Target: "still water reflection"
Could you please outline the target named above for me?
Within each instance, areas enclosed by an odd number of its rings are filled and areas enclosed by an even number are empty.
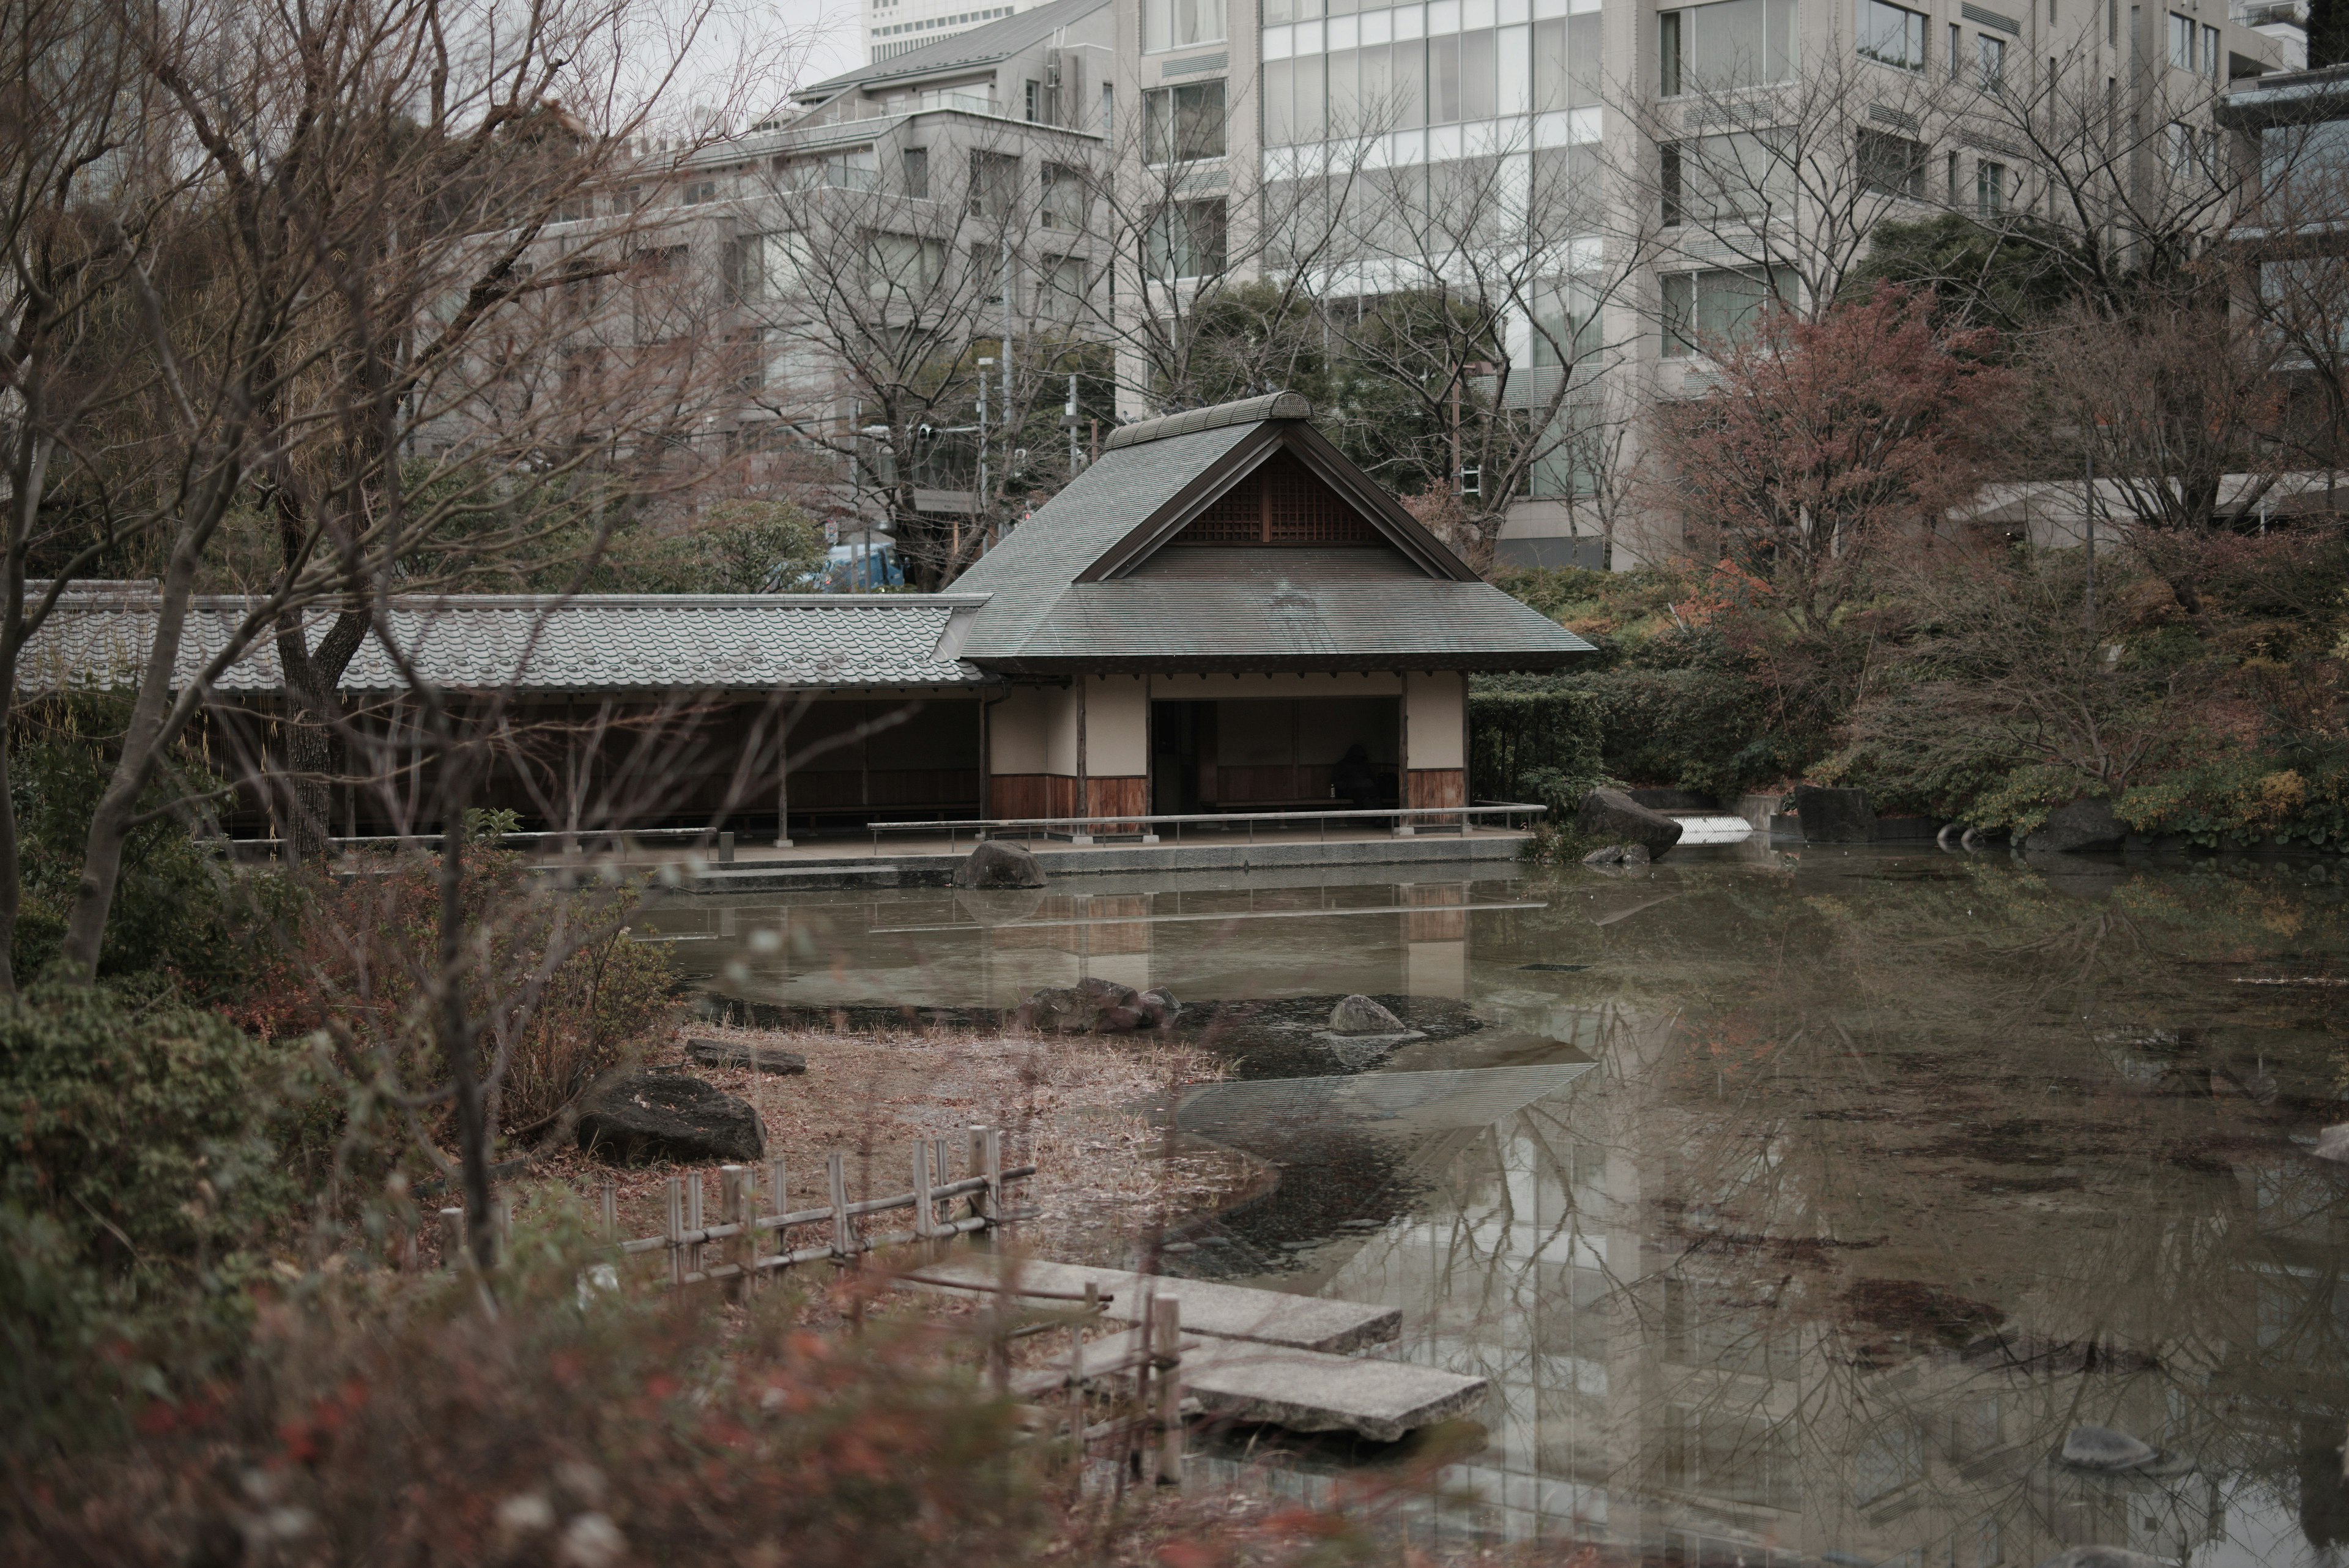
[[[2349,1542],[2341,1446],[2349,1413],[2349,1171],[2307,1152],[2348,1091],[2349,873],[2313,861],[2028,867],[2002,858],[1737,848],[1617,880],[1588,872],[1154,877],[982,903],[932,890],[806,896],[788,907],[680,901],[654,922],[717,988],[754,1000],[819,1005],[996,1006],[1085,972],[1170,988],[1193,1006],[1363,992],[1391,997],[1424,1036],[1351,1064],[1318,1049],[1293,1010],[1225,1008],[1218,1036],[1258,1079],[1316,1072],[1431,1076],[1339,1093],[1320,1137],[1297,1137],[1292,1090],[1265,1084],[1280,1115],[1192,1104],[1186,1127],[1254,1152],[1279,1174],[1269,1190],[1184,1229],[1169,1269],[1405,1306],[1411,1357],[1489,1377],[1488,1446],[1449,1474],[1475,1501],[1433,1490],[1413,1506],[1413,1527],[1509,1539],[1590,1538],[1681,1562],[1996,1568],[2095,1541],[2190,1563],[2306,1564]],[[2165,1450],[2156,1471],[2116,1480],[2066,1471],[2050,1455],[2077,1423],[2118,1427]],[[1343,1463],[1324,1452],[1292,1459],[1279,1484],[1319,1495]]]

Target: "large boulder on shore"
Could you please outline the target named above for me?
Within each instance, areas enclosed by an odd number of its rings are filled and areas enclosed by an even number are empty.
[[[1023,846],[992,839],[980,842],[954,871],[953,885],[959,888],[1035,888],[1046,886],[1047,876],[1036,856]]]
[[[1112,981],[1092,976],[1071,987],[1045,988],[1025,999],[1012,1015],[1017,1027],[1041,1033],[1124,1033],[1145,1027],[1161,1028],[1171,1026],[1181,1006],[1164,988],[1143,992]]]
[[[2079,1469],[2100,1471],[2120,1471],[2144,1469],[2160,1458],[2157,1449],[2128,1434],[2106,1427],[2085,1425],[2071,1429],[2062,1447],[2060,1457],[2064,1464]]]
[[[1806,844],[1866,844],[1878,840],[1878,821],[1863,789],[1798,785],[1789,799],[1790,809],[1796,815]]]
[[[1602,788],[1590,791],[1583,797],[1576,819],[1576,829],[1583,838],[1609,845],[1637,844],[1644,847],[1651,857],[1660,857],[1679,842],[1684,829],[1675,819],[1640,805],[1623,791]]]
[[[2129,831],[2114,815],[2108,799],[2085,795],[2054,809],[2040,827],[2024,839],[2025,853],[2073,853],[2121,848]]]
[[[626,1077],[596,1094],[575,1123],[579,1147],[616,1163],[675,1162],[751,1162],[764,1157],[767,1143],[757,1112],[750,1103],[688,1073],[654,1071]]]

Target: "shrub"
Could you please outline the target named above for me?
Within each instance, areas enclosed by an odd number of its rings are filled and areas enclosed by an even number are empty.
[[[529,1136],[555,1123],[595,1078],[625,1062],[673,1015],[673,972],[666,950],[632,941],[627,922],[638,896],[632,889],[595,887],[564,892],[536,880],[519,856],[477,849],[468,859],[464,980],[482,1029],[480,1068],[490,1089],[495,1125],[511,1137]],[[388,1064],[392,1078],[408,1091],[428,1090],[446,1078],[429,990],[440,963],[438,862],[428,856],[385,857],[314,894],[271,970],[275,979],[237,1013],[245,1025],[270,1035],[325,1030],[349,1054]]]
[[[2142,833],[2182,835],[2209,848],[2253,843],[2265,839],[2337,847],[2349,844],[2349,759],[2320,753],[2294,758],[2261,751],[2243,751],[2173,772],[2127,791],[2115,804],[2115,815]]]
[[[1481,799],[1506,798],[1549,805],[1554,817],[1568,796],[1576,801],[1601,779],[1600,708],[1588,693],[1577,689],[1554,687],[1543,690],[1475,690],[1470,697],[1470,784],[1473,796]]]
[[[267,871],[240,873],[195,845],[183,815],[169,808],[180,798],[218,787],[218,780],[194,776],[158,780],[141,805],[148,816],[124,845],[122,871],[111,908],[98,969],[99,977],[161,973],[201,1000],[238,995],[251,976],[255,932],[291,906],[293,892],[285,879]],[[23,902],[12,945],[12,963],[20,981],[41,974],[60,950],[91,814],[112,767],[112,740],[128,711],[119,700],[91,698],[44,704],[23,717],[10,744],[11,784],[20,838]]]
[[[153,1400],[140,1413],[140,1441],[105,1460],[48,1469],[0,1503],[0,1555],[20,1560],[181,1563],[207,1539],[275,1541],[290,1560],[316,1563],[781,1563],[864,1568],[1034,1561],[1047,1525],[1032,1446],[1019,1442],[1011,1408],[955,1366],[945,1334],[881,1322],[851,1342],[794,1329],[792,1298],[777,1290],[752,1298],[736,1326],[719,1292],[580,1293],[587,1247],[523,1226],[492,1317],[460,1285],[397,1315],[375,1314],[327,1289],[315,1308],[290,1301],[264,1314],[254,1354],[235,1378],[192,1397]]]
[[[314,1137],[321,1092],[302,1052],[246,1035],[213,1012],[167,996],[140,1000],[109,988],[45,984],[0,1002],[0,1108],[8,1127],[0,1147],[0,1306],[14,1354],[0,1355],[0,1445],[55,1442],[109,1416],[115,1394],[150,1361],[195,1367],[232,1349],[246,1324],[242,1287],[269,1268],[269,1247],[287,1234],[319,1165]]]

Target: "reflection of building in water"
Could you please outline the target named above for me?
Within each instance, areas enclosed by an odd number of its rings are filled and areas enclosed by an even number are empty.
[[[2245,1392],[2289,1386],[2302,1362],[2262,1362],[2261,1350],[2339,1355],[2338,1245],[2326,1246],[2320,1283],[2313,1241],[2337,1241],[2339,1182],[2313,1194],[2262,1178],[2256,1226],[2209,1224],[2190,1198],[2148,1213],[2084,1216],[2073,1254],[2050,1258],[2011,1316],[1970,1303],[1950,1281],[1876,1280],[1872,1239],[1834,1229],[1856,1211],[1823,1184],[1899,1179],[1867,1159],[1867,1132],[1813,1124],[1838,1158],[1794,1159],[1771,1111],[1677,1081],[1671,1033],[1606,1011],[1579,1020],[1603,1066],[1481,1132],[1430,1145],[1424,1199],[1368,1241],[1333,1241],[1309,1289],[1409,1309],[1411,1357],[1491,1379],[1487,1449],[1444,1479],[1477,1495],[1469,1504],[1431,1493],[1408,1508],[1413,1528],[1606,1542],[1689,1564],[1833,1563],[1842,1568],[2026,1568],[2077,1542],[2121,1545],[2170,1561],[2261,1561],[2227,1543],[2229,1511],[2252,1505],[2229,1459],[2261,1459],[2298,1437],[2286,1406],[2261,1434],[2246,1430]],[[2086,1478],[2049,1462],[2071,1427],[2086,1421],[2119,1426],[2209,1467],[2159,1479]],[[1300,1469],[1276,1483],[1321,1501],[1336,1495]],[[2132,1314],[2150,1303],[2167,1322],[2140,1334]],[[2271,1288],[2295,1267],[2295,1289]]]

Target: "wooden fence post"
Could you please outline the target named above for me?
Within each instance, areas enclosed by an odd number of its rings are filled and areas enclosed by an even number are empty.
[[[462,1267],[466,1256],[464,1210],[460,1208],[443,1208],[439,1212],[443,1266],[454,1269]]]
[[[837,1259],[854,1256],[860,1249],[854,1225],[847,1212],[847,1196],[844,1152],[835,1151],[828,1156],[828,1179],[833,1231],[833,1252]]]
[[[666,1181],[667,1223],[666,1238],[667,1244],[671,1285],[682,1285],[686,1272],[682,1237],[684,1230],[684,1185],[682,1178],[671,1176]]]
[[[914,1232],[917,1240],[926,1241],[935,1234],[933,1187],[930,1161],[930,1145],[926,1139],[918,1139],[914,1142],[912,1166],[915,1202]]]
[[[999,1129],[989,1128],[984,1135],[982,1153],[982,1173],[986,1180],[987,1212],[991,1229],[1000,1224],[1003,1213],[1001,1135]]]
[[[620,1241],[617,1210],[617,1189],[616,1181],[606,1180],[601,1184],[600,1198],[600,1211],[605,1239],[607,1242],[616,1245]]]
[[[685,1227],[688,1232],[698,1232],[705,1228],[704,1203],[706,1192],[705,1173],[698,1169],[689,1173],[687,1179]],[[688,1277],[706,1272],[707,1255],[704,1246],[697,1241],[687,1247],[685,1272]]]
[[[1181,1485],[1185,1435],[1181,1413],[1182,1394],[1180,1305],[1178,1298],[1161,1296],[1154,1301],[1155,1334],[1160,1360],[1156,1390],[1160,1440],[1155,1478],[1160,1485]]]
[[[986,1128],[974,1126],[967,1128],[966,1178],[982,1176],[985,1168]],[[969,1213],[975,1217],[985,1217],[988,1213],[988,1190],[982,1189],[970,1194]]]
[[[755,1235],[751,1226],[754,1168],[731,1164],[721,1167],[721,1222],[737,1227],[735,1235],[727,1239],[725,1256],[737,1271],[728,1281],[729,1294],[738,1300],[748,1293],[753,1272]]]
[[[1071,1442],[1080,1471],[1084,1461],[1087,1406],[1084,1386],[1086,1376],[1086,1331],[1100,1320],[1101,1308],[1098,1282],[1085,1281],[1082,1314],[1072,1333],[1069,1368]]]

